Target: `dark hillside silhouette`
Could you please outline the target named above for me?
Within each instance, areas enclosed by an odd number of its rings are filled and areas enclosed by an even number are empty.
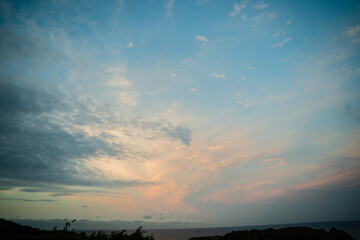
[[[290,227],[286,228],[278,229],[276,230],[271,228],[263,230],[239,231],[234,231],[223,236],[203,237],[194,237],[188,240],[284,240],[282,239],[289,240],[355,240],[350,236],[344,232],[335,228],[333,228],[328,232],[322,229],[314,229],[306,227]]]

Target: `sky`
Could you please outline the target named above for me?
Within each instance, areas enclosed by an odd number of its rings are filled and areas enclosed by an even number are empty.
[[[161,228],[230,226],[325,221],[360,220],[360,1],[335,1],[173,0],[68,1],[64,0],[38,1],[12,1],[0,0],[0,218],[33,221],[70,218],[81,219],[96,228],[106,223],[135,228],[139,226]]]

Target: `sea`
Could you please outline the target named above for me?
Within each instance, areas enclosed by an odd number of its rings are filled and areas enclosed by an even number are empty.
[[[153,234],[155,240],[187,240],[192,237],[223,235],[232,231],[258,229],[258,230],[270,228],[276,229],[288,227],[308,227],[316,229],[324,229],[327,231],[334,227],[343,231],[347,233],[356,240],[360,240],[360,221],[346,221],[342,222],[327,222],[305,223],[288,224],[266,225],[243,226],[231,227],[205,228],[178,229],[144,229],[147,235]]]

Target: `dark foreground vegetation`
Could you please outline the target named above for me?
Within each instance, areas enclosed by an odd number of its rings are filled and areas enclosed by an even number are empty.
[[[56,226],[52,231],[47,231],[41,230],[27,226],[23,226],[13,222],[2,219],[0,219],[0,239],[3,240],[43,240],[47,239],[52,240],[154,240],[153,236],[144,236],[145,231],[140,227],[129,235],[126,230],[107,233],[103,231],[94,232],[88,235],[84,232],[78,233],[74,230],[69,230],[70,226],[77,220],[67,221],[65,218],[65,224],[59,231]],[[223,236],[203,237],[194,237],[188,240],[284,240],[354,240],[353,238],[343,231],[333,228],[328,232],[322,229],[314,229],[306,227],[289,227],[275,230],[271,228],[263,230],[239,231],[234,231]]]
[[[134,233],[128,234],[126,230],[120,231],[115,231],[108,234],[103,231],[94,232],[89,235],[86,235],[85,232],[78,233],[73,230],[70,231],[69,228],[76,220],[68,221],[65,218],[65,223],[62,229],[58,230],[56,226],[52,231],[47,231],[41,230],[27,226],[23,226],[19,224],[9,221],[0,218],[0,240],[43,240],[47,239],[52,240],[154,240],[153,236],[144,236],[145,230],[144,232],[140,226]]]
[[[328,232],[322,229],[314,229],[306,227],[289,227],[287,228],[278,229],[276,230],[271,228],[263,230],[239,231],[234,231],[223,236],[203,237],[193,237],[188,240],[355,240],[346,233],[340,230],[333,228]]]

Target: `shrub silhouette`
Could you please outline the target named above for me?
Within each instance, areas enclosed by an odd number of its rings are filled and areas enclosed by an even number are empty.
[[[23,226],[19,224],[9,221],[0,218],[0,239],[5,240],[43,240],[47,239],[54,240],[155,240],[152,235],[150,236],[144,236],[145,231],[140,227],[136,229],[133,233],[129,234],[125,230],[119,231],[114,231],[109,234],[102,230],[93,232],[88,237],[85,232],[77,233],[75,232],[75,228],[69,231],[70,226],[75,223],[76,219],[70,220],[65,219],[64,227],[59,231],[56,225],[52,231],[45,231],[34,228],[27,226]]]

